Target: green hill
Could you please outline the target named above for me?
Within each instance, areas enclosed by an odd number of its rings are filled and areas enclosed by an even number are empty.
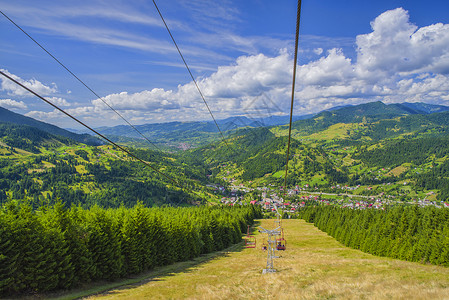
[[[0,123],[0,203],[12,199],[20,199],[31,202],[34,208],[46,203],[53,203],[60,199],[68,206],[73,204],[88,207],[97,204],[105,207],[132,206],[139,201],[149,206],[167,204],[190,204],[208,201],[216,201],[216,197],[210,192],[214,191],[205,186],[208,181],[204,165],[200,162],[193,163],[176,155],[157,151],[129,149],[138,157],[146,161],[156,169],[172,178],[183,186],[183,189],[158,173],[129,157],[111,146],[89,146],[61,136],[56,136],[32,127],[7,123]]]
[[[18,114],[1,107],[0,108],[0,118],[1,122],[6,122],[21,125],[25,125],[33,127],[54,135],[63,136],[74,140],[83,143],[90,145],[102,145],[103,143],[101,140],[88,134],[77,134],[58,127],[47,123],[35,120],[35,119]]]
[[[399,200],[410,201],[423,198],[442,201],[449,199],[449,174],[445,171],[449,162],[449,149],[447,145],[449,134],[449,112],[427,113],[433,110],[416,104],[413,109],[402,105],[388,105],[378,102],[359,106],[341,108],[334,111],[324,112],[311,119],[295,122],[287,180],[288,187],[308,185],[323,192],[335,192],[335,186],[349,186],[353,194],[366,196],[371,195],[387,194]],[[242,183],[248,186],[283,186],[287,143],[285,125],[269,128],[252,128],[240,129],[228,137],[227,143],[217,142],[189,151],[186,155],[199,161],[205,161],[212,175],[231,183]],[[350,123],[364,118],[361,123]],[[355,111],[360,114],[354,116]]]
[[[412,134],[434,134],[448,131],[448,126],[449,112],[447,112],[447,107],[421,104],[394,104],[386,105],[381,102],[375,102],[354,106],[345,107],[335,110],[322,112],[309,119],[294,122],[292,128],[293,136],[298,139],[308,141],[322,141],[331,142],[337,140],[361,141],[378,140]],[[287,135],[288,131],[288,126],[278,126],[271,129],[277,136]]]
[[[157,151],[132,149],[134,153],[196,192],[195,194],[182,190],[153,171],[145,168],[109,146],[88,146],[29,127],[3,124],[0,128],[0,155],[3,193],[0,198],[32,199],[35,204],[44,201],[54,201],[58,196],[69,204],[74,203],[88,206],[97,203],[106,206],[118,207],[121,203],[130,206],[140,199],[151,205],[170,203],[195,203],[203,196],[215,202],[221,196],[205,186],[213,181],[222,184],[241,183],[251,186],[283,186],[287,140],[285,127],[243,127],[229,132],[225,142],[220,140],[178,154],[162,153]],[[332,192],[336,185],[357,187],[352,193],[360,195],[375,195],[386,193],[400,200],[409,201],[419,198],[446,201],[449,197],[449,175],[445,172],[449,159],[449,149],[446,142],[449,135],[449,112],[428,113],[432,111],[445,109],[418,105],[386,105],[380,102],[350,107],[345,107],[321,113],[313,118],[295,122],[287,180],[288,187],[307,185],[325,192]]]
[[[273,184],[277,186],[283,185],[283,179],[286,160],[286,153],[287,137],[277,137],[266,128],[239,130],[228,139],[226,144],[222,142],[218,142],[187,152],[186,156],[205,161],[210,169],[213,175],[228,181],[250,182],[254,185],[264,185]],[[291,143],[291,153],[288,180],[289,185],[301,184],[311,182],[321,185],[326,185],[336,182],[344,182],[347,178],[322,149],[305,145],[293,139]]]

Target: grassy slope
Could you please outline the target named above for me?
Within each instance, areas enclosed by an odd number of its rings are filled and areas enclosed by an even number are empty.
[[[361,299],[365,298],[384,299],[445,299],[449,293],[449,269],[445,268],[376,257],[356,250],[346,248],[329,236],[301,220],[284,220],[284,226],[289,248],[275,262],[278,273],[266,275],[260,274],[266,263],[266,253],[258,249],[233,250],[209,260],[178,270],[172,269],[152,275],[141,285],[129,285],[91,298],[160,299],[234,299],[238,298],[323,299],[333,298],[346,299]],[[273,226],[273,220],[262,220],[261,225],[266,228]],[[258,234],[259,246],[262,235]]]

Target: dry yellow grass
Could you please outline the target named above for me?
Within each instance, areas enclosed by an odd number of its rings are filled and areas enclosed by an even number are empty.
[[[312,225],[300,220],[283,220],[288,246],[287,251],[279,253],[281,257],[275,260],[275,266],[279,272],[272,274],[262,274],[266,261],[266,253],[258,249],[244,249],[240,246],[232,251],[204,262],[183,269],[179,272],[173,273],[167,272],[154,277],[141,284],[122,287],[90,298],[125,299],[293,299],[449,299],[449,269],[440,267],[376,257],[362,252],[345,247]],[[273,220],[262,220],[261,225],[268,229],[273,226]],[[259,247],[262,235],[258,233]]]

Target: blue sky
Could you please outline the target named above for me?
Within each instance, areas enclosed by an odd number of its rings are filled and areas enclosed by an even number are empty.
[[[422,1],[361,1],[305,0],[302,6],[299,61],[296,92],[295,115],[311,113],[338,105],[355,104],[381,100],[386,103],[405,102],[422,102],[449,105],[449,1]],[[0,9],[44,46],[133,124],[211,119],[151,1],[128,1],[102,0],[60,1],[0,0]],[[294,34],[296,18],[296,1],[240,0],[211,1],[207,0],[170,0],[157,3],[217,119],[240,115],[253,117],[288,114],[292,75]],[[92,126],[109,126],[123,124],[122,120],[109,110],[106,105],[80,84],[6,19],[0,15],[0,68]],[[75,123],[1,77],[0,106],[63,127],[79,127]]]

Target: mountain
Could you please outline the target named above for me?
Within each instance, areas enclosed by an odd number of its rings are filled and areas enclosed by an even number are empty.
[[[315,189],[334,193],[339,185],[351,186],[359,195],[375,195],[386,193],[401,201],[413,201],[417,198],[447,201],[449,197],[449,148],[447,141],[449,134],[449,107],[419,103],[384,104],[380,102],[343,107],[330,111],[324,111],[308,119],[295,121],[287,179],[288,186],[311,186]],[[187,151],[183,155],[206,162],[213,176],[235,184],[241,183],[251,186],[283,185],[286,156],[288,125],[271,127],[245,128],[237,129],[227,136],[226,143],[219,141]]]
[[[401,133],[412,132],[423,128],[419,128],[413,125],[420,123],[429,125],[435,121],[435,126],[445,126],[438,119],[440,118],[447,119],[443,116],[437,114],[443,114],[449,111],[449,107],[422,103],[383,104],[381,101],[351,106],[347,106],[334,110],[320,112],[311,118],[297,121],[293,123],[294,136],[301,139],[315,135],[312,139],[318,138],[331,140],[335,137],[342,138],[348,138],[351,133],[357,133],[357,136],[368,135],[366,130],[377,131],[389,131],[388,134],[392,135]],[[285,125],[272,129],[279,135],[285,135],[288,127]],[[386,136],[379,136],[375,138],[385,138]]]
[[[448,111],[449,107],[445,106],[422,103],[403,103],[385,104],[380,101],[357,105],[340,107],[341,108],[324,111],[314,116],[313,119],[318,119],[322,118],[326,119],[328,123],[333,123],[337,122],[342,123],[373,122],[385,119],[390,119],[406,115],[421,114],[425,115],[426,114]]]
[[[293,122],[294,135],[298,138],[321,132],[336,124],[365,124],[383,121],[405,116],[416,115],[424,115],[441,112],[448,111],[449,107],[422,103],[409,103],[385,104],[379,101],[365,104],[339,106],[314,114],[298,116],[293,116]],[[146,137],[162,149],[171,149],[175,148],[188,149],[203,146],[222,139],[213,121],[193,121],[191,122],[170,122],[138,125],[134,126]],[[290,116],[273,116],[262,118],[249,118],[245,116],[235,116],[216,121],[225,137],[240,128],[247,127],[252,128],[281,126],[272,130],[284,136]],[[120,125],[119,126],[98,128],[98,131],[108,136],[111,140],[125,145],[146,148],[151,148],[150,144],[137,133],[128,126]],[[348,130],[340,125],[339,132],[340,136]]]
[[[102,141],[88,134],[77,134],[61,128],[54,125],[39,121],[32,118],[21,115],[13,112],[4,108],[0,107],[0,121],[5,122],[12,123],[20,125],[27,125],[41,130],[51,134],[66,137],[85,144],[90,145],[100,145],[104,143]]]
[[[61,199],[66,206],[77,205],[88,207],[95,205],[106,207],[133,206],[139,201],[148,206],[168,204],[175,205],[197,204],[207,200],[218,201],[218,196],[212,195],[213,189],[205,186],[210,182],[202,161],[192,161],[187,158],[182,158],[174,154],[144,149],[127,148],[132,153],[148,163],[153,169],[131,158],[111,145],[89,146],[58,135],[53,135],[31,126],[0,122],[0,205],[9,199],[27,200],[35,209],[45,203],[53,203]],[[155,170],[163,172],[163,176]],[[183,185],[182,190],[177,183]]]
[[[249,128],[241,129],[230,135],[226,142],[219,141],[184,153],[186,157],[206,162],[211,170],[213,176],[229,180],[248,181],[264,185],[271,184],[282,185],[286,159],[286,153],[287,137],[277,137],[267,128]],[[342,182],[348,178],[342,173],[334,163],[330,161],[322,150],[302,144],[293,138],[290,146],[291,156],[289,174],[287,181],[289,185],[299,184],[307,178],[311,178],[315,176],[321,180],[331,182]]]
[[[26,125],[21,125],[10,123],[4,123],[0,122],[0,136],[1,148],[10,147],[11,151],[19,149],[36,154],[41,153],[41,148],[53,148],[68,145],[77,144],[77,142],[69,138],[58,135],[54,135],[34,127]]]
[[[221,139],[221,135],[213,121],[192,121],[190,122],[178,122],[156,123],[139,125],[135,125],[135,128],[151,141],[156,144],[161,148],[180,148],[185,149],[202,146]],[[245,116],[236,116],[216,121],[225,136],[240,128],[247,127],[253,128],[275,126],[289,123],[289,116],[273,116],[262,118],[249,118]],[[104,127],[96,128],[100,133],[105,134],[109,138],[115,142],[131,146],[147,148],[151,148],[148,142],[143,139],[141,135],[125,124],[112,127]],[[314,117],[311,115],[304,115],[302,116],[293,116],[293,121]],[[77,132],[88,132],[83,130],[71,130]]]
[[[397,105],[409,108],[418,114],[429,114],[447,111],[449,110],[448,106],[430,104],[422,103],[413,103],[403,102],[405,103],[397,104]]]

